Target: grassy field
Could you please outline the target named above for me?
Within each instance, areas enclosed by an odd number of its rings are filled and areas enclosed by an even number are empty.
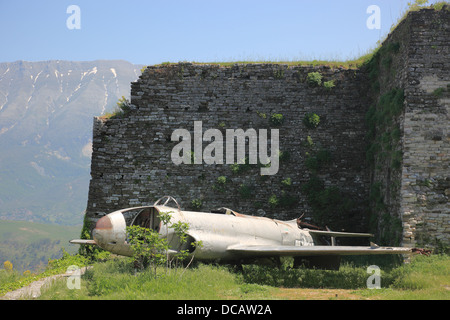
[[[446,255],[435,255],[430,257],[416,256],[410,264],[386,266],[381,267],[381,289],[367,289],[367,266],[344,263],[338,271],[311,270],[305,269],[292,269],[286,266],[278,268],[249,265],[238,271],[222,266],[200,264],[188,269],[159,269],[156,278],[151,269],[136,273],[130,258],[116,258],[94,263],[92,268],[81,277],[80,289],[68,289],[66,279],[55,281],[51,286],[41,290],[41,299],[50,300],[198,300],[318,300],[322,299],[329,300],[341,299],[348,300],[450,300],[450,257]],[[64,270],[69,265],[83,266],[88,262],[66,254],[65,258],[53,261],[50,268]],[[16,276],[3,270],[0,274],[0,296],[6,292],[3,282],[9,283],[9,288],[17,287],[16,283],[24,280],[24,276]]]

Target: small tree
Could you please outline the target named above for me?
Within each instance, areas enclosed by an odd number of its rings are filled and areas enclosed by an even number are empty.
[[[155,275],[156,277],[156,270],[158,266],[163,265],[166,260],[165,255],[168,249],[167,239],[159,237],[159,233],[153,230],[135,225],[127,227],[128,238],[133,254],[135,269],[141,270],[149,266],[153,267]]]
[[[187,232],[189,228],[189,224],[181,221],[177,221],[179,222],[172,224],[172,228],[174,229],[175,233],[178,237],[179,238],[180,246],[181,248],[187,241],[188,237]],[[180,248],[177,253],[173,255],[173,258],[169,261],[168,262],[168,267],[171,267],[172,262],[175,261],[175,267],[178,267],[179,262],[184,260],[188,257],[189,251],[188,249],[182,249]]]
[[[119,109],[125,114],[129,112],[131,108],[130,107],[130,101],[126,98],[123,95],[118,101],[116,104]]]
[[[154,230],[135,225],[127,227],[128,241],[133,252],[135,268],[141,270],[148,267],[152,267],[156,276],[157,267],[165,265],[166,272],[172,267],[174,260],[176,268],[179,264],[179,262],[185,260],[189,254],[189,248],[185,249],[180,249],[185,247],[188,237],[187,232],[189,229],[189,224],[181,221],[175,223],[171,223],[172,216],[169,214],[172,212],[160,212],[159,217],[162,224],[167,227],[165,237],[161,237],[160,233]],[[174,233],[177,237],[179,242],[179,248],[174,252],[170,252],[170,247],[167,239],[169,233],[169,229],[173,229]],[[202,244],[195,242],[193,245],[197,246]]]

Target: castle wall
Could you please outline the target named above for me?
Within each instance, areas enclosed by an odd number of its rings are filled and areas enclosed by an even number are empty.
[[[425,10],[412,14],[410,18],[410,39],[408,53],[408,70],[405,88],[406,96],[406,106],[403,127],[404,132],[402,177],[400,209],[403,225],[403,244],[413,246],[418,245],[449,246],[450,242],[450,121],[450,27],[450,16],[448,8],[441,11]]]
[[[163,195],[173,195],[183,207],[192,209],[191,200],[202,200],[201,211],[225,206],[244,213],[255,214],[262,209],[267,215],[282,218],[296,218],[309,209],[300,188],[314,174],[319,175],[325,185],[338,187],[354,201],[357,225],[364,219],[362,202],[367,198],[368,173],[364,164],[365,132],[364,118],[366,111],[363,74],[356,70],[332,69],[325,67],[289,67],[285,65],[255,64],[221,67],[217,65],[199,65],[185,63],[180,64],[149,67],[137,82],[132,84],[131,100],[132,110],[121,117],[105,120],[95,119],[93,144],[92,173],[88,209],[88,214],[94,218],[117,208],[150,204]],[[268,129],[268,139],[272,129],[278,130],[281,156],[278,172],[274,175],[261,176],[261,165],[242,166],[237,170],[227,163],[224,152],[224,164],[174,164],[171,158],[171,151],[180,141],[172,141],[171,137],[176,128],[189,130],[194,140],[194,121],[201,121],[203,134],[207,129],[218,129],[226,140],[226,129]],[[326,164],[314,172],[305,165],[306,160],[320,150],[329,150],[329,158]],[[315,87],[308,84],[306,78],[310,72],[321,72],[324,81],[334,80],[335,87],[328,89],[322,86]],[[308,112],[320,115],[320,122],[317,128],[308,129],[302,120]],[[270,205],[269,200],[274,194],[280,200],[289,197],[291,204]],[[270,117],[274,114],[281,114],[283,118],[282,124],[274,124]],[[226,183],[220,183],[218,177],[226,177]],[[204,140],[202,150],[211,143]],[[289,178],[291,183],[288,187],[283,181]]]

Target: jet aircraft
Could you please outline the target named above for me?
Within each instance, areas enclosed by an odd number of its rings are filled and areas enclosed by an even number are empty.
[[[137,225],[157,231],[161,237],[166,237],[172,253],[187,250],[191,258],[200,261],[210,261],[233,264],[260,263],[271,261],[279,261],[281,257],[293,257],[295,266],[302,264],[308,267],[327,269],[339,269],[340,256],[357,255],[411,254],[411,248],[401,247],[381,247],[372,243],[368,246],[342,246],[336,245],[336,238],[343,237],[373,237],[368,233],[360,233],[338,232],[327,230],[318,230],[298,219],[284,221],[263,217],[244,215],[227,208],[222,208],[209,213],[205,212],[183,211],[174,197],[166,196],[157,201],[151,206],[146,206],[123,209],[115,211],[104,216],[98,220],[92,234],[94,240],[71,239],[70,243],[89,245],[97,245],[103,249],[115,254],[126,256],[132,256],[133,252],[127,240],[126,226]],[[159,215],[163,212],[169,212],[172,218],[171,222],[181,221],[188,224],[187,241],[182,243],[174,230],[161,222]],[[168,206],[169,201],[175,202],[176,206]],[[203,245],[195,246],[200,240]]]

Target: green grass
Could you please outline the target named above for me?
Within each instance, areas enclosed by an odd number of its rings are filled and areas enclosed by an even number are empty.
[[[298,269],[291,269],[287,263],[280,268],[252,265],[244,266],[242,271],[235,271],[225,266],[200,264],[188,269],[159,269],[155,279],[152,269],[136,273],[133,268],[132,260],[128,258],[117,258],[104,262],[98,262],[81,277],[81,289],[68,290],[65,279],[57,280],[49,287],[41,290],[42,294],[40,299],[51,300],[128,300],[136,299],[162,300],[218,300],[237,299],[241,300],[276,299],[285,299],[290,297],[294,290],[302,291],[309,290],[316,293],[320,290],[344,289],[356,299],[381,299],[385,300],[412,299],[424,300],[429,299],[450,300],[450,255],[436,255],[431,257],[415,256],[410,264],[380,264],[381,272],[381,289],[366,289],[366,282],[368,277],[367,266],[374,261],[358,262],[345,262],[338,271]],[[57,263],[66,266],[68,262],[79,266],[81,264],[69,257]]]
[[[341,68],[348,69],[357,69],[363,65],[372,55],[372,53],[368,53],[354,59],[342,60],[338,59],[334,60],[315,60],[317,59],[309,60],[263,60],[265,59],[257,60],[243,60],[225,61],[203,62],[198,62],[194,61],[188,62],[193,64],[202,65],[218,65],[224,67],[229,67],[234,65],[261,64],[273,64],[286,65],[291,67],[294,66],[327,66],[333,69]],[[178,62],[165,62],[155,66],[173,65],[184,62],[182,61]]]
[[[35,281],[54,275],[65,273],[68,267],[74,265],[81,267],[86,266],[88,263],[87,259],[79,255],[71,255],[64,251],[63,256],[59,259],[50,260],[45,271],[37,274],[29,272],[22,273],[15,270],[8,270],[0,269],[0,297],[6,293],[26,286]]]
[[[392,270],[391,274],[392,282],[388,287],[384,287],[380,290],[366,290],[358,292],[363,296],[379,299],[400,300],[450,300],[450,257],[447,255],[437,255],[428,257],[422,256],[415,257],[411,263]]]
[[[44,291],[40,298],[48,300],[56,299],[60,300],[71,299],[82,300],[86,299],[117,300],[138,300],[142,299],[159,300],[179,300],[183,299],[206,300],[223,300],[239,296],[249,299],[263,298],[275,289],[267,286],[241,283],[236,275],[223,266],[203,265],[188,269],[172,269],[166,272],[162,267],[155,278],[151,269],[136,273],[131,266],[130,260],[121,258],[103,263],[98,263],[82,277],[80,290],[68,290],[66,284],[66,280],[56,281],[54,285]]]

